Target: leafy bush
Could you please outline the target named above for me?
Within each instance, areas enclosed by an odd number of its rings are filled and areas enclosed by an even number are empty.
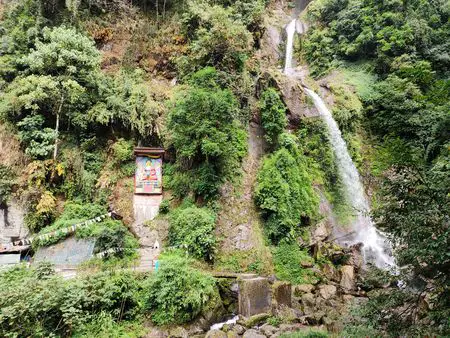
[[[320,119],[313,119],[309,120],[303,119],[298,131],[299,145],[306,157],[312,159],[308,165],[310,172],[314,174],[314,178],[318,184],[324,184],[328,191],[333,191],[338,183],[339,178],[333,150],[329,138],[327,129],[325,123]]]
[[[265,137],[268,143],[273,145],[277,141],[278,137],[284,130],[287,124],[286,112],[286,108],[279,95],[275,88],[269,88],[262,93],[260,100],[261,120],[262,126],[265,132]]]
[[[163,214],[167,214],[170,210],[170,201],[167,199],[163,199],[159,207],[159,213]]]
[[[7,202],[10,195],[11,195],[14,182],[14,175],[11,169],[10,168],[0,164],[0,206],[4,206]]]
[[[278,279],[290,282],[294,284],[300,284],[309,283],[312,281],[317,280],[312,270],[303,268],[301,264],[302,262],[307,263],[313,263],[312,257],[305,251],[301,251],[297,243],[290,243],[283,241],[278,246],[273,248],[273,258],[275,269],[275,273]]]
[[[128,249],[127,245],[126,240],[129,235],[127,229],[124,227],[116,227],[115,229],[109,228],[105,228],[101,231],[96,240],[95,249],[96,253],[102,252],[106,252],[103,257],[107,259],[111,257],[116,257],[123,258],[127,252],[123,250]],[[111,252],[107,252],[109,250],[114,250]]]
[[[56,134],[54,130],[50,128],[45,128],[43,127],[45,119],[42,115],[31,115],[23,118],[17,125],[19,129],[19,138],[26,148],[25,153],[34,159],[45,158],[53,151]]]
[[[280,142],[281,149],[277,150],[275,153],[264,159],[262,166],[258,173],[255,191],[255,201],[262,211],[265,219],[265,226],[268,237],[275,243],[286,237],[294,238],[299,225],[303,224],[301,220],[316,214],[318,205],[318,197],[312,186],[312,181],[306,168],[305,156],[300,153],[297,144],[298,139],[291,135],[281,135]]]
[[[216,197],[221,183],[226,179],[234,178],[242,158],[246,152],[246,133],[236,119],[236,115],[238,110],[237,103],[233,95],[229,90],[221,89],[214,79],[216,71],[211,68],[206,72],[200,72],[194,75],[195,83],[202,83],[203,88],[195,85],[178,93],[173,107],[169,115],[168,127],[171,133],[171,140],[176,151],[176,169],[170,181],[170,186],[178,196],[184,196],[189,190],[200,196],[209,199]]]
[[[110,77],[103,75],[99,77],[98,82],[100,86],[100,94],[93,103],[87,113],[88,120],[103,126],[114,125],[119,125],[128,129],[140,136],[146,137],[154,133],[156,117],[164,111],[164,105],[156,101],[153,94],[145,83],[142,72],[138,71],[130,72],[122,71],[114,76]]]
[[[101,313],[106,313],[116,320],[133,320],[140,312],[140,282],[138,276],[126,271],[93,274],[88,276],[70,280],[64,280],[59,276],[54,275],[50,268],[38,266],[34,268],[16,267],[0,274],[0,333],[1,337],[68,335],[79,329],[93,320]]]
[[[80,228],[75,231],[78,238],[84,238],[101,236],[99,251],[103,251],[102,249],[116,248],[120,247],[124,249],[137,247],[137,241],[127,230],[120,221],[107,218],[99,222],[94,223],[86,227]],[[106,208],[96,204],[88,203],[79,204],[74,202],[67,202],[63,212],[52,225],[42,228],[38,235],[65,228],[70,226],[101,215],[106,213]],[[46,239],[37,240],[33,242],[33,247],[36,247],[53,244],[68,236],[62,231],[55,234],[56,235]]]
[[[214,232],[215,228],[215,215],[209,210],[205,208],[199,208],[192,206],[193,207],[188,207],[177,212],[173,215],[170,223],[169,238],[171,245],[185,247],[190,254],[199,259],[203,259],[207,261],[212,261],[214,258],[216,241]]]
[[[170,256],[166,256],[161,259],[160,267],[157,273],[150,277],[144,290],[146,295],[145,304],[146,309],[151,312],[151,321],[158,325],[175,324],[179,324],[187,322],[193,319],[202,312],[211,300],[217,300],[218,294],[214,278],[192,267],[192,261],[175,255]]]
[[[129,161],[133,159],[133,143],[132,141],[128,141],[122,138],[119,138],[111,147],[115,161],[119,164]]]

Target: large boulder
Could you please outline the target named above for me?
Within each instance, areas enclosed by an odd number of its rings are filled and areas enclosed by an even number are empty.
[[[266,338],[266,336],[260,333],[256,330],[255,329],[251,329],[249,330],[248,330],[244,333],[243,338]]]
[[[327,222],[323,221],[318,224],[312,232],[311,234],[311,238],[310,240],[311,244],[324,241],[327,237],[331,235],[331,232],[328,226],[327,227]]]
[[[245,328],[241,325],[239,324],[235,324],[231,329],[231,331],[235,332],[237,335],[241,335],[245,332]]]
[[[290,307],[292,306],[292,288],[290,283],[288,282],[277,281],[273,284],[272,289],[274,306],[277,307],[284,305]]]
[[[313,294],[309,293],[306,293],[302,295],[301,300],[302,308],[304,313],[306,314],[310,314],[314,312],[315,300],[315,298]]]
[[[258,314],[250,317],[244,321],[243,322],[244,326],[248,328],[250,328],[259,325],[267,320],[270,316],[268,313],[261,313],[263,314]]]
[[[340,268],[341,279],[340,284],[340,285],[344,291],[350,291],[355,289],[355,283],[354,266],[352,265],[345,265]]]
[[[249,317],[257,314],[266,313],[270,312],[271,308],[271,291],[269,283],[267,278],[261,277],[255,277],[257,278],[239,279],[239,294],[238,301],[239,313],[245,317]]]
[[[320,285],[319,288],[319,295],[325,299],[329,299],[335,296],[337,291],[337,288],[333,285]]]
[[[309,284],[299,284],[301,285],[296,285],[294,288],[294,295],[296,296],[300,296],[306,293],[312,293],[315,287],[313,285]]]
[[[184,328],[180,326],[178,327],[176,327],[170,330],[169,335],[170,337],[177,338],[188,338],[189,336],[188,331]],[[217,338],[219,338],[218,336]]]
[[[340,280],[340,276],[338,271],[333,265],[329,263],[324,263],[321,269],[321,270],[323,274],[326,278],[328,281],[339,282]]]
[[[227,334],[225,332],[218,330],[211,330],[207,332],[205,338],[227,338]]]
[[[362,267],[364,260],[361,251],[362,247],[362,243],[360,243],[352,246],[351,248],[350,259],[349,257],[348,265],[352,265],[354,266],[356,270],[358,270]]]
[[[275,327],[271,325],[266,323],[260,327],[260,331],[268,337],[272,336],[278,329]]]

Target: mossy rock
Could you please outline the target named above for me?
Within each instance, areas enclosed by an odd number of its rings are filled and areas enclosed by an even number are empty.
[[[266,321],[271,315],[267,313],[260,313],[262,314],[257,314],[252,316],[248,318],[242,323],[245,327],[250,328],[262,323]]]

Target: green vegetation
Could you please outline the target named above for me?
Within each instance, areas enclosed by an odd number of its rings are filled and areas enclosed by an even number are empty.
[[[321,277],[316,267],[327,259],[319,252],[315,261],[298,244],[320,219],[318,190],[323,193],[344,225],[348,215],[325,125],[318,119],[303,119],[287,133],[286,106],[273,81],[265,79],[274,67],[267,52],[282,9],[293,9],[294,2],[269,1],[265,0],[129,0],[12,0],[0,5],[0,208],[13,199],[26,207],[26,224],[32,236],[56,232],[56,236],[32,243],[34,248],[63,240],[67,235],[61,229],[105,213],[113,207],[123,215],[123,221],[108,218],[76,231],[77,238],[96,238],[96,251],[108,254],[85,263],[76,279],[62,280],[47,264],[0,272],[0,337],[132,337],[145,336],[148,320],[157,325],[185,324],[206,313],[219,313],[222,304],[215,279],[203,270],[213,269],[234,272],[255,272],[295,283],[316,283]],[[392,282],[390,277],[372,269],[358,285],[371,299],[348,318],[343,336],[447,336],[449,332],[449,172],[449,5],[443,0],[426,1],[318,0],[308,4],[309,31],[296,39],[302,61],[307,61],[311,76],[324,78],[333,97],[333,114],[373,201],[373,220],[392,238],[403,273],[397,277],[409,287],[375,290]],[[164,216],[156,220],[149,231],[159,231],[159,221],[170,227],[166,245],[180,248],[161,253],[159,271],[150,275],[126,271],[134,262],[138,241],[127,228],[133,223],[132,192],[134,165],[133,146],[165,147],[164,186],[167,195],[159,209]],[[216,222],[226,222],[240,231],[244,219],[249,226],[252,246],[249,250],[228,250],[228,242],[216,237]],[[259,119],[271,151],[260,159],[252,153],[243,164],[248,149],[247,126]],[[287,337],[326,337],[322,332],[297,332]],[[256,211],[248,203],[252,197],[260,211],[263,229],[259,229]],[[269,320],[273,325],[284,321],[279,312]],[[221,215],[234,212],[230,218]]]
[[[202,259],[209,262],[213,261],[215,252],[216,240],[214,232],[215,226],[215,216],[209,209],[192,206],[174,212],[170,223],[169,238],[170,244],[177,247],[185,248],[189,254],[198,259]]]
[[[151,318],[154,323],[158,325],[173,324],[178,324],[190,321],[199,314],[207,307],[209,302],[217,301],[218,291],[214,280],[211,276],[194,269],[192,260],[173,255],[168,255],[162,259],[160,271],[150,278],[145,286],[145,306],[151,313]]]
[[[176,170],[168,184],[177,196],[185,196],[192,191],[196,196],[211,199],[217,197],[219,186],[227,179],[232,179],[237,174],[241,160],[246,153],[246,133],[237,119],[238,108],[236,99],[230,90],[221,88],[218,82],[218,74],[214,68],[206,68],[195,73],[190,81],[191,86],[179,92],[169,115],[168,127],[171,131],[171,140],[176,152]]]
[[[14,182],[11,178],[14,176],[11,170],[7,167],[3,165],[0,165],[0,206],[4,206],[8,200],[8,199],[12,192]]]
[[[112,254],[120,256],[133,254],[130,250],[138,247],[137,240],[128,232],[126,227],[119,221],[108,218],[83,228],[77,229],[75,235],[79,238],[98,237],[96,248],[97,252],[101,252],[110,249],[114,249],[118,252]],[[53,231],[57,231],[55,235],[46,239],[35,240],[32,247],[36,248],[40,246],[44,246],[56,243],[60,240],[65,238],[69,235],[63,231],[59,232],[56,230],[66,228],[89,219],[91,219],[106,213],[106,209],[99,205],[93,204],[89,204],[67,203],[63,212],[53,224],[42,229],[37,235],[45,234]]]
[[[278,139],[278,137],[284,130],[287,124],[286,112],[286,108],[279,95],[277,91],[273,88],[269,88],[263,92],[260,99],[261,121],[262,126],[265,132],[265,138],[269,144],[274,145]]]
[[[262,166],[258,174],[257,183],[255,190],[255,199],[256,203],[262,211],[265,222],[265,227],[267,235],[273,243],[277,243],[282,239],[287,238],[294,239],[300,225],[307,225],[310,217],[316,214],[318,205],[318,197],[312,186],[312,181],[306,167],[306,161],[304,156],[300,151],[297,144],[298,140],[295,136],[287,134],[282,134],[279,139],[280,149],[275,152],[264,159]]]
[[[283,240],[278,246],[273,248],[273,257],[276,277],[281,280],[288,281],[294,284],[306,284],[317,280],[317,278],[312,270],[302,266],[302,263],[307,266],[313,264],[313,259],[307,252],[300,249],[297,243],[289,243]]]
[[[309,330],[307,331],[299,331],[291,333],[282,334],[280,337],[285,338],[326,338],[330,336],[326,333],[327,332],[313,330]]]
[[[399,264],[408,266],[402,279],[407,284],[420,278],[423,285],[434,284],[433,288],[420,287],[411,293],[396,289],[391,292],[389,298],[382,294],[373,297],[360,314],[359,320],[369,323],[374,330],[382,330],[393,336],[406,335],[445,335],[449,333],[448,312],[449,279],[448,228],[446,218],[449,213],[448,192],[449,179],[448,150],[449,103],[448,98],[449,89],[448,74],[449,59],[447,51],[449,40],[448,18],[449,14],[448,7],[444,2],[414,1],[408,4],[396,1],[379,3],[371,1],[343,1],[328,0],[312,3],[309,9],[310,18],[318,22],[308,34],[304,46],[304,53],[315,76],[323,75],[337,64],[347,67],[349,61],[357,61],[360,68],[376,74],[361,75],[350,81],[348,74],[355,70],[354,66],[343,70],[348,83],[353,84],[362,101],[366,127],[374,136],[374,142],[378,145],[376,154],[372,155],[372,172],[379,187],[375,193],[376,209],[374,213],[376,223],[393,237]],[[426,313],[420,313],[420,299],[425,294],[433,301]],[[347,108],[336,115],[338,120],[356,114]],[[355,331],[362,327],[356,318],[353,322]],[[345,129],[348,125],[341,122],[340,126]]]
[[[0,316],[0,334],[4,337],[31,336],[48,336],[53,334],[60,336],[91,337],[94,333],[103,336],[140,336],[139,332],[144,332],[142,326],[143,316],[150,312],[152,322],[158,325],[188,322],[211,306],[216,306],[221,303],[214,278],[194,268],[192,260],[172,254],[161,257],[161,267],[157,274],[146,276],[123,270],[92,273],[75,279],[67,280],[55,275],[51,265],[43,263],[30,269],[23,266],[18,266],[0,274],[0,305],[2,309]]]
[[[23,267],[16,267],[0,274],[0,305],[2,310],[0,317],[0,335],[4,337],[31,336],[69,335],[74,334],[89,335],[94,328],[109,317],[110,325],[121,326],[117,324],[122,320],[136,320],[140,307],[140,277],[126,271],[101,273],[67,281],[55,275],[50,266],[43,264],[31,269]]]

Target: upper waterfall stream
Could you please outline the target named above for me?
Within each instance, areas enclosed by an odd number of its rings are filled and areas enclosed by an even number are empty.
[[[323,100],[314,91],[303,86],[305,93],[312,99],[315,106],[318,110],[327,127],[331,144],[335,155],[340,177],[344,187],[346,197],[348,202],[356,214],[349,230],[353,232],[346,240],[347,244],[363,243],[363,247],[362,251],[366,262],[372,262],[378,267],[382,268],[395,267],[395,261],[390,252],[390,243],[376,228],[368,214],[370,210],[369,204],[358,171],[351,158],[340,130],[330,111]],[[288,76],[296,73],[292,68],[293,45],[296,28],[297,19],[293,19],[286,27],[287,38],[285,67],[283,72]],[[301,21],[299,27],[303,27]]]

